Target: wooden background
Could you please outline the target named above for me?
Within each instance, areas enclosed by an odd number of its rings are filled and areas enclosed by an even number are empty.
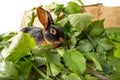
[[[120,6],[109,7],[102,5],[104,4],[99,3],[98,4],[94,4],[85,6],[84,7],[83,13],[86,13],[91,15],[94,16],[94,20],[101,19],[105,19],[104,24],[105,27],[120,27]],[[23,17],[21,21],[21,27],[19,28],[21,28],[25,27],[27,19],[27,18],[31,13],[30,12],[32,11],[29,10],[27,11],[25,11],[23,15]],[[36,26],[42,26],[38,20],[38,18],[36,17],[34,22],[33,25],[34,26],[38,27]]]

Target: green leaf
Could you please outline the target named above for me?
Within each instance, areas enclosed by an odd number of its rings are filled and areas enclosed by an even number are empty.
[[[93,47],[90,42],[86,39],[84,40],[79,41],[78,46],[77,44],[77,49],[81,52],[86,53],[84,52],[89,52],[93,50]]]
[[[55,10],[54,9],[54,13],[57,17],[61,14],[59,13],[62,12],[64,8],[64,5],[62,4],[57,4]]]
[[[108,60],[113,67],[114,67],[114,71],[113,74],[110,75],[110,79],[113,80],[119,80],[120,78],[119,73],[120,75],[120,58],[117,58],[113,56],[115,55],[111,54],[108,56]]]
[[[103,51],[104,50],[109,50],[113,48],[113,45],[108,38],[96,38],[96,41],[98,45],[97,50],[98,48],[99,52]]]
[[[50,66],[51,72],[53,76],[54,76],[58,75],[61,71],[60,72],[60,67],[56,66],[56,65],[51,63]]]
[[[82,54],[78,51],[74,49],[70,49],[72,50],[67,50],[63,56],[64,61],[66,66],[72,71],[79,75],[82,75],[86,68],[86,60]]]
[[[103,33],[104,29],[104,25],[103,24],[104,20],[96,20],[98,21],[94,21],[89,25],[88,29],[88,33],[89,35],[95,37],[93,36],[98,36]]]
[[[114,72],[112,65],[104,61],[100,61],[101,65],[102,65],[103,71],[105,74],[110,74]]]
[[[16,35],[16,32],[9,32],[1,34],[0,35],[0,54],[1,52],[4,48],[6,48],[10,45],[12,38],[12,37]]]
[[[84,53],[85,56],[87,60],[92,61],[94,62],[96,69],[102,71],[102,67],[97,58],[95,54],[95,52],[92,52],[88,53]]]
[[[31,13],[28,17],[26,22],[26,26],[31,27],[29,26],[33,26],[33,23],[36,16],[36,9],[34,7],[31,11]]]
[[[7,61],[1,61],[0,64],[0,80],[19,80],[18,77],[18,73],[16,69],[12,63]]]
[[[57,48],[58,55],[59,53],[62,57],[63,56],[65,52],[64,48]]]
[[[46,55],[46,60],[47,58],[48,62],[52,63],[60,67],[64,67],[63,66],[61,63],[61,59],[59,58],[61,58],[60,54],[54,54],[50,53]]]
[[[69,2],[68,3],[68,4],[66,8],[65,7],[65,12],[68,16],[70,14],[81,13],[82,11],[82,7],[75,2],[71,2],[73,1]]]
[[[32,54],[34,54],[37,58],[37,56],[43,58],[43,64],[44,62],[44,58],[45,58],[47,62],[52,63],[60,67],[62,67],[62,65],[60,61],[61,55],[59,54],[55,54],[51,52],[50,48],[44,47],[39,47],[37,46],[32,49]]]
[[[69,22],[67,17],[65,18],[64,18],[58,22],[59,26],[64,27],[66,27],[66,24]]]
[[[34,56],[34,59],[33,64],[37,66],[40,66],[45,65],[46,61],[46,58],[44,57]]]
[[[46,56],[44,55],[49,53],[49,49],[45,47],[39,46],[35,46],[34,49],[33,47],[31,51],[33,55],[40,57],[44,57]]]
[[[78,13],[76,14],[72,14],[68,16],[68,19],[70,23],[73,27],[73,29],[77,31],[81,31],[86,28],[87,28],[90,23],[91,23],[93,18],[92,17],[92,16],[86,14],[82,14]]]
[[[107,61],[102,59],[101,56],[97,56],[97,58],[102,67],[103,71],[105,74],[109,74],[113,73],[113,68],[111,64]],[[102,53],[97,53],[100,54]]]
[[[99,79],[89,74],[88,74],[86,75],[85,76],[85,80],[97,80]]]
[[[3,52],[5,60],[8,61],[16,62],[24,56],[29,53],[32,48],[36,45],[34,39],[30,37],[30,35],[29,34],[20,32],[20,33],[17,34],[14,38],[8,49],[4,54]]]
[[[112,42],[114,45],[114,50],[113,48],[114,55],[115,57],[120,58],[120,43],[118,42],[112,41]]]
[[[74,73],[70,73],[69,75],[63,75],[62,78],[64,80],[82,80],[79,76]]]
[[[64,33],[64,37],[65,39],[69,39],[72,35],[72,31],[71,28],[72,28],[68,19],[68,17],[66,17],[64,18],[58,22],[58,26],[61,26],[61,30],[62,29]]]
[[[80,36],[79,35],[82,33],[80,32],[74,32],[74,33],[71,38],[69,44],[70,49],[71,48],[75,47],[79,39],[76,38]]]
[[[71,37],[71,40],[69,42],[69,46],[70,48],[74,48],[77,42],[77,39],[75,37]]]
[[[106,28],[105,33],[106,33],[108,38],[112,40],[120,42],[120,28]]]
[[[17,34],[15,33],[17,32],[7,32],[9,33],[5,33],[1,35],[2,40],[6,41],[10,39]]]
[[[15,66],[18,72],[20,80],[28,80],[32,67],[32,65],[27,62],[23,61],[19,61],[21,62],[18,62]]]

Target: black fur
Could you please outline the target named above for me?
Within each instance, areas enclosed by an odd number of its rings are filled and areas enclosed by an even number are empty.
[[[27,33],[29,33],[31,36],[32,37],[34,38],[37,44],[38,44],[42,43],[40,42],[44,40],[43,36],[42,29],[37,27],[26,27],[24,28],[20,31]]]

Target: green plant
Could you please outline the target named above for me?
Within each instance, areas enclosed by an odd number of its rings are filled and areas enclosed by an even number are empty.
[[[91,15],[83,14],[82,13],[82,6],[81,6],[74,2],[69,2],[67,6],[65,6],[62,4],[56,4],[51,8],[55,8],[54,12],[55,12],[54,16],[57,16],[55,20],[55,24],[59,26],[63,29],[65,38],[62,48],[59,48],[51,49],[49,45],[44,47],[40,46],[41,45],[36,45],[34,39],[29,36],[31,35],[24,33],[20,32],[16,34],[16,33],[12,32],[0,35],[0,80],[31,80],[100,80],[98,79],[105,80],[119,80],[120,78],[119,76],[120,72],[120,54],[119,56],[120,48],[120,28],[104,28],[103,24],[104,20],[99,20],[93,21],[93,17]],[[58,19],[61,17],[60,15],[61,12],[64,13],[64,17],[62,19]]]

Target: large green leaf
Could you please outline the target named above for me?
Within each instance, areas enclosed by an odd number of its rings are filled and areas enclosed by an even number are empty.
[[[67,50],[63,56],[64,61],[66,66],[71,70],[77,74],[80,75],[85,71],[86,67],[86,60],[82,54],[78,51],[74,49],[70,49],[72,50]]]
[[[8,49],[9,50],[7,50],[3,53],[2,53],[4,56],[5,60],[15,62],[17,61],[30,52],[31,49],[36,45],[34,39],[30,37],[30,35],[29,34],[20,32],[20,33],[17,34],[14,38]]]
[[[94,21],[89,25],[88,30],[88,32],[90,36],[99,36],[101,33],[102,35],[102,33],[104,30],[104,25],[103,24],[104,20],[96,20],[98,21]]]
[[[70,14],[81,13],[82,11],[82,7],[75,2],[71,2],[73,1],[69,2],[68,3],[68,4],[66,8],[65,7],[65,12],[66,14]]]
[[[80,31],[88,27],[88,26],[92,21],[93,17],[89,15],[85,14],[81,14],[80,13],[76,14],[72,14],[68,16],[68,19],[70,23],[76,31]]]
[[[0,80],[19,80],[18,77],[18,72],[17,71],[11,62],[5,61],[1,61],[0,64]]]
[[[112,40],[114,40],[120,42],[120,28],[106,28],[105,32],[106,32],[108,38]]]
[[[79,41],[77,48],[79,51],[85,53],[85,52],[89,52],[93,50],[93,47],[90,42],[86,39],[84,40]]]

